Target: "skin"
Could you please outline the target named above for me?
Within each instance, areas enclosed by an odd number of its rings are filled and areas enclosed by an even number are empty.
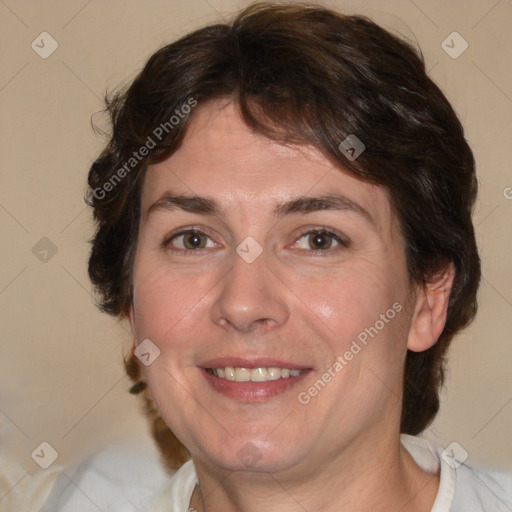
[[[444,326],[453,270],[451,266],[426,287],[412,287],[407,274],[403,238],[385,190],[363,182],[331,163],[316,148],[284,146],[254,133],[244,124],[232,102],[213,102],[197,107],[182,146],[170,158],[149,168],[143,188],[139,236],[133,272],[134,299],[130,316],[135,346],[147,337],[160,349],[160,356],[144,370],[150,391],[164,420],[192,454],[200,486],[194,493],[190,506],[210,512],[289,511],[430,511],[438,489],[439,477],[422,471],[398,441],[403,369],[407,348],[421,352],[435,343]],[[261,402],[247,402],[222,395],[208,384],[198,367],[212,357],[249,355],[272,357],[313,369],[291,390]],[[396,302],[404,307],[306,406],[297,401],[298,392],[307,391],[366,328],[372,326]],[[372,217],[351,209],[315,211],[275,216],[275,206],[295,198],[341,194]],[[165,194],[208,197],[218,203],[221,210],[214,215],[151,206]],[[253,263],[246,263],[235,250],[248,235],[254,238],[264,251]],[[190,226],[205,233],[202,249],[185,249],[190,238],[174,234]],[[261,458],[249,468],[238,454],[248,444]],[[326,235],[319,239],[326,243],[319,248],[314,233],[322,230],[335,233],[345,245]]]

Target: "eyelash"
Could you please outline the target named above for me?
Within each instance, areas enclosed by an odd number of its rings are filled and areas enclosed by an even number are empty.
[[[299,249],[303,251],[308,251],[317,255],[323,252],[331,252],[337,248],[348,248],[351,242],[341,235],[325,228],[319,227],[317,228],[309,228],[302,230],[292,245],[296,244],[300,239],[307,235],[321,234],[332,238],[338,245],[324,249]],[[167,236],[162,243],[162,247],[168,249],[173,241],[182,236],[189,234],[196,234],[200,236],[205,236],[213,241],[209,235],[200,229],[193,227],[188,227]],[[170,247],[173,252],[199,255],[201,252],[201,248],[197,249],[183,249]]]
[[[311,235],[320,234],[325,235],[330,237],[339,245],[322,250],[320,249],[301,249],[301,250],[310,252],[313,254],[318,255],[321,253],[331,252],[338,249],[348,248],[350,244],[349,240],[345,237],[331,230],[321,227],[316,227],[312,228],[306,228],[300,232],[299,236],[295,240],[294,244],[298,242],[302,238],[307,235]]]

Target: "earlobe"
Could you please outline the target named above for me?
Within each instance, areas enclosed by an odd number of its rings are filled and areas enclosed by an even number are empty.
[[[425,351],[434,345],[437,341],[445,326],[450,295],[452,288],[455,275],[455,268],[451,261],[444,269],[423,287],[417,290],[415,303],[415,307],[410,326],[407,348],[412,351],[417,352]]]

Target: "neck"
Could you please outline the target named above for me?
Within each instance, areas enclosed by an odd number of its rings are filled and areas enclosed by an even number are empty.
[[[305,465],[307,469],[302,468],[277,472],[246,472],[218,473],[210,466],[195,462],[200,488],[195,490],[190,506],[198,512],[254,512],[264,510],[268,512],[296,512],[300,510],[321,510],[325,512],[361,512],[369,510],[376,512],[394,510],[405,512],[423,512],[430,511],[439,487],[439,476],[424,472],[415,462],[399,441],[382,443],[382,438],[378,447],[362,443],[359,448],[355,443],[329,462],[313,465],[309,459]]]

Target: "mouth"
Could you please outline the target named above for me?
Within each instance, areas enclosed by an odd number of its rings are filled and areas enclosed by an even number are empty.
[[[261,402],[286,392],[293,388],[311,372],[312,368],[271,360],[245,360],[229,358],[210,361],[199,369],[214,390],[229,397],[245,402]]]
[[[223,379],[234,382],[267,382],[282,379],[287,379],[291,377],[298,377],[308,369],[301,369],[303,370],[274,367],[259,367],[255,368],[233,367],[227,366],[229,367],[206,368],[206,371],[217,378]]]

